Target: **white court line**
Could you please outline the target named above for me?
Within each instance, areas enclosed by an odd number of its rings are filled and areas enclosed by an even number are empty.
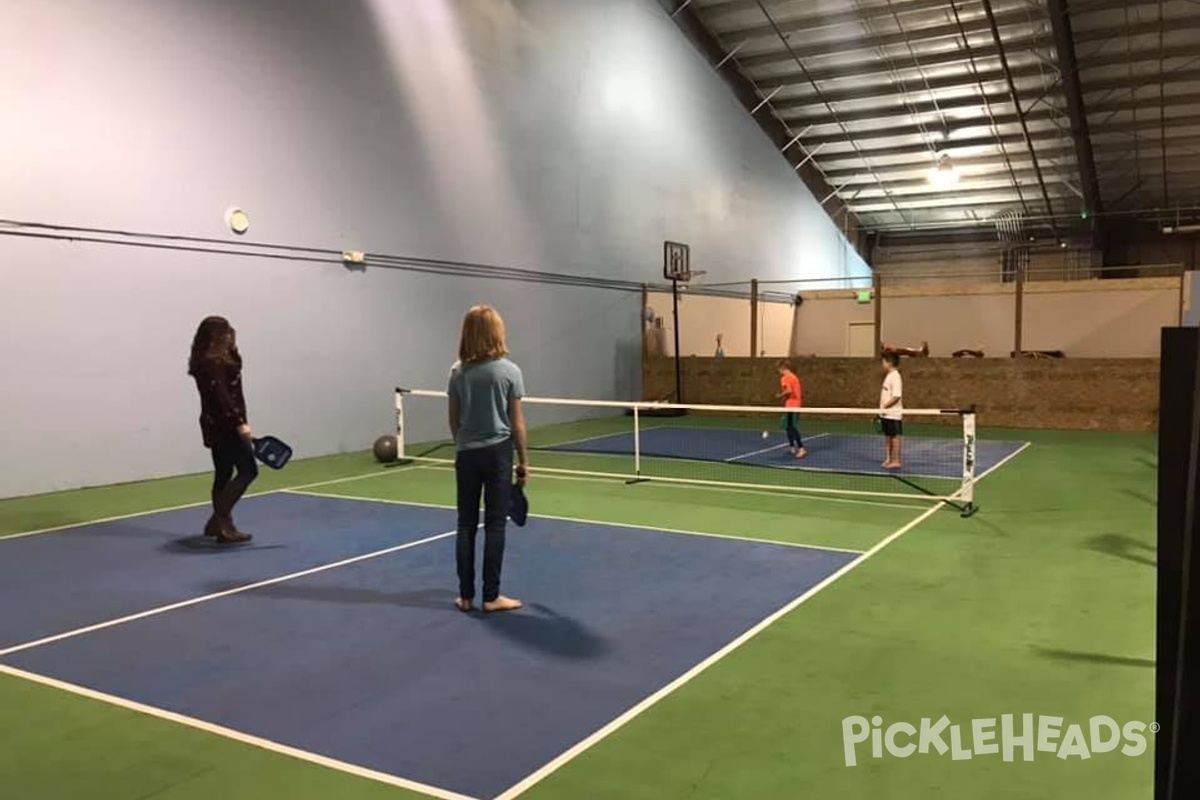
[[[0,535],[0,542],[95,525],[211,505],[211,501],[200,501],[107,517],[80,521],[63,525],[16,533]],[[269,489],[246,493],[245,498],[262,497],[295,489],[312,488],[367,479],[387,475],[393,472],[428,468],[428,465],[409,464],[352,476],[275,489]]]
[[[138,703],[73,684],[0,664],[0,673],[160,719],[176,723],[248,745],[363,778],[444,800],[478,800],[471,797],[373,770],[306,751],[170,711]]]
[[[728,534],[670,528],[654,525],[612,522],[601,520],[534,513],[530,515],[532,519],[542,519],[635,530],[642,530],[679,535],[724,539],[806,549],[812,549],[858,555],[864,551],[828,546],[781,541]],[[343,500],[370,502],[402,506],[445,509],[453,510],[457,507],[450,505],[362,496],[315,492],[300,490],[287,490],[287,494]]]
[[[198,604],[304,577],[394,553],[456,535],[453,530],[422,539],[281,576],[178,602],[58,634],[0,650],[0,657],[5,657],[23,651],[102,630]]]
[[[613,733],[674,692],[756,636],[768,627],[871,558],[886,547],[945,507],[939,503],[923,513],[858,557],[765,619],[673,681],[644,699],[639,703],[496,797],[495,800],[513,800],[578,756]]]
[[[631,429],[618,431],[587,437],[548,444],[530,445],[530,449],[548,450],[610,438],[633,437],[635,432]],[[638,431],[646,431],[674,427],[667,425],[644,425],[639,425]]]
[[[748,453],[735,456],[724,460],[727,463],[780,449],[788,446],[788,442],[758,450]],[[826,433],[811,435],[804,440],[809,441],[830,435]]]
[[[513,800],[590,748],[622,727],[741,646],[765,629],[850,572],[947,506],[940,501],[901,528],[800,596],[699,664],[566,751],[498,796],[493,800]],[[1032,443],[1026,441],[1023,446],[977,478],[976,484],[1000,466],[1014,458]]]
[[[975,482],[977,483],[985,477],[1014,459],[1032,445],[1031,442],[1026,441],[1015,451],[1002,459],[978,476],[976,477]]]

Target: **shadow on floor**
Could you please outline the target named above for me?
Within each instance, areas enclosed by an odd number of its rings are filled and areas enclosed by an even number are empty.
[[[286,600],[296,600],[355,605],[379,605],[437,611],[462,616],[464,621],[487,625],[490,630],[526,649],[535,650],[554,658],[569,659],[589,659],[600,655],[610,649],[604,638],[593,633],[583,624],[540,604],[528,604],[518,611],[493,614],[486,614],[478,610],[464,615],[453,606],[454,591],[447,588],[431,588],[406,591],[384,591],[379,589],[344,586],[304,585],[284,582],[252,590],[255,596]],[[238,585],[215,581],[204,588],[214,593],[234,588]]]
[[[1136,658],[1049,648],[1035,647],[1034,651],[1040,656],[1057,660],[1081,663],[1086,663],[1147,668],[1153,668],[1157,662],[1153,659]]]
[[[1154,547],[1122,534],[1103,534],[1089,539],[1085,546],[1094,551],[1151,567],[1156,567],[1156,559],[1151,556],[1155,551]]]
[[[219,544],[215,539],[199,535],[195,535],[171,540],[163,545],[163,549],[170,552],[198,555],[209,555],[282,549],[287,546],[280,544],[257,544],[253,541],[241,545]]]

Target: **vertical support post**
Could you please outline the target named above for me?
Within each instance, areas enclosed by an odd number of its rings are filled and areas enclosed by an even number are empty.
[[[675,366],[675,403],[683,404],[682,387],[680,342],[679,319],[679,279],[672,279],[673,311],[674,352]]]
[[[649,307],[649,293],[648,286],[643,283],[641,293],[641,308],[639,314],[639,322],[641,333],[641,364],[640,369],[642,389],[641,393],[645,398],[647,389],[650,384],[649,377],[649,338],[651,334],[650,325],[647,320],[646,313]]]
[[[1191,285],[1193,278],[1193,272],[1185,270],[1180,277],[1179,319],[1178,326],[1184,326],[1187,319],[1191,290]]]
[[[750,355],[753,359],[758,356],[758,339],[759,285],[757,279],[751,279],[750,304]]]
[[[394,397],[396,416],[396,435],[397,459],[405,459],[405,426],[403,402],[403,392],[400,388],[396,388]]]
[[[882,278],[879,272],[875,271],[873,277],[874,316],[875,338],[875,358],[881,358],[883,350],[882,325]]]
[[[634,426],[634,432],[635,468],[634,472],[635,478],[640,478],[640,424],[639,407],[635,404],[633,408]]]
[[[1023,352],[1022,348],[1024,292],[1024,287],[1026,279],[1026,273],[1025,266],[1018,250],[1012,250],[1009,257],[1015,259],[1015,296],[1014,319],[1014,342],[1013,357],[1020,357]]]

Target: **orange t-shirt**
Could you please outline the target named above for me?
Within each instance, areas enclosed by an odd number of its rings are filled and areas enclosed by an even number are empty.
[[[785,407],[800,407],[802,393],[800,380],[795,373],[788,371],[783,374],[780,381],[781,389],[786,395],[784,403]]]

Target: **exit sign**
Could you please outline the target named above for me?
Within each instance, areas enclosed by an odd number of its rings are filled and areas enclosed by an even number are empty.
[[[873,294],[871,291],[859,291],[857,294],[857,299],[858,303],[863,304],[872,302]]]

